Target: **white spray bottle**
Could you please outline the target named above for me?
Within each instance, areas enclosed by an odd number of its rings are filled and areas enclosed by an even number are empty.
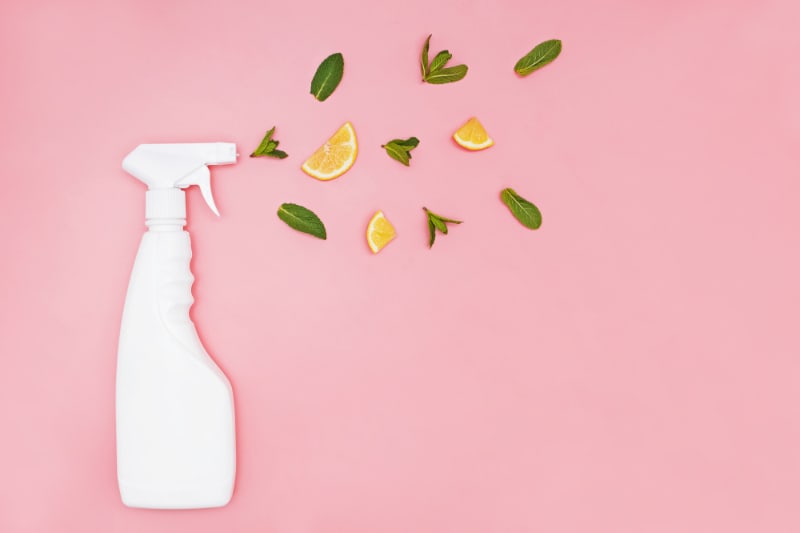
[[[148,231],[143,235],[132,272],[124,308],[119,344],[116,389],[116,420],[118,481],[123,503],[131,507],[172,509],[226,506],[232,496],[235,474],[235,438],[233,394],[229,381],[205,351],[190,318],[192,275],[190,270],[191,248],[189,233],[182,229],[186,222],[185,188],[197,184],[210,208],[219,215],[211,194],[209,165],[235,163],[237,155],[234,143],[198,143],[194,144],[142,144],[123,160],[123,168],[148,186],[145,215]]]

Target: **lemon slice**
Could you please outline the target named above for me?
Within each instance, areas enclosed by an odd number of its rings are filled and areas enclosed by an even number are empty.
[[[337,132],[332,135],[328,141],[313,153],[302,165],[302,170],[314,178],[326,181],[339,177],[352,167],[358,152],[357,138],[351,123],[347,121]]]
[[[369,222],[366,235],[368,244],[373,253],[377,253],[396,237],[396,231],[391,223],[384,215],[382,211],[377,211],[373,216]]]
[[[473,117],[468,120],[463,126],[457,130],[453,136],[454,140],[462,147],[472,151],[482,150],[492,146],[494,142],[489,136],[484,128],[477,118]]]

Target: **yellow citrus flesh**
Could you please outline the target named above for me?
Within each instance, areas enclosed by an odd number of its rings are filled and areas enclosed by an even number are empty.
[[[350,122],[346,122],[338,131],[331,136],[329,140],[312,154],[302,165],[302,170],[312,177],[321,180],[329,180],[339,177],[352,167],[358,152],[358,146],[355,132]]]
[[[494,141],[491,139],[482,125],[474,116],[468,120],[462,127],[457,130],[453,136],[454,140],[461,146],[469,150],[475,151],[485,149],[493,145]]]
[[[396,237],[396,232],[393,226],[388,219],[386,219],[382,211],[377,211],[369,222],[366,235],[368,244],[373,253],[377,253]]]

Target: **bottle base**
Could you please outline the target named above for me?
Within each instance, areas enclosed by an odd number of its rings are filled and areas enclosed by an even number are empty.
[[[193,486],[155,489],[151,487],[143,487],[120,482],[119,485],[122,502],[128,507],[135,508],[162,509],[191,509],[223,507],[230,502],[232,495],[232,488],[228,488]]]

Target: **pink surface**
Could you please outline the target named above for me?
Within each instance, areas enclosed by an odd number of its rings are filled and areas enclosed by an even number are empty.
[[[209,2],[4,2],[0,10],[0,95],[2,180],[0,306],[0,532],[58,532],[515,533],[799,532],[800,528],[800,280],[800,242],[797,222],[800,119],[799,4],[786,1],[613,2],[342,2],[329,3]],[[120,504],[115,477],[113,409],[116,344],[126,284],[143,226],[144,187],[119,168],[124,155],[141,142],[236,141],[243,156],[238,166],[213,170],[220,220],[207,211],[197,191],[189,193],[196,303],[192,314],[209,351],[231,378],[237,399],[239,471],[235,495],[227,509],[178,512],[134,510]],[[318,183],[298,170],[303,159],[346,119],[354,122],[362,150],[353,170],[336,182]],[[471,69],[465,81],[432,87],[419,83],[417,52],[430,31],[434,50],[447,48]],[[284,200],[305,204],[325,219],[330,237],[325,243],[289,230],[274,214]],[[317,63],[336,50],[346,57],[345,79],[329,101],[318,103],[307,92]],[[564,53],[554,64],[521,80],[511,66],[536,43],[553,36],[564,40]],[[533,233],[514,222],[497,196],[508,185],[541,206],[545,224]],[[481,118],[497,144],[475,155],[457,149],[448,135],[472,114]],[[400,237],[376,257],[364,243],[365,222],[379,208],[395,223]],[[466,221],[428,251],[422,206]],[[378,146],[392,137],[419,136],[410,169],[390,160]],[[291,158],[279,161],[246,158],[271,125]]]

